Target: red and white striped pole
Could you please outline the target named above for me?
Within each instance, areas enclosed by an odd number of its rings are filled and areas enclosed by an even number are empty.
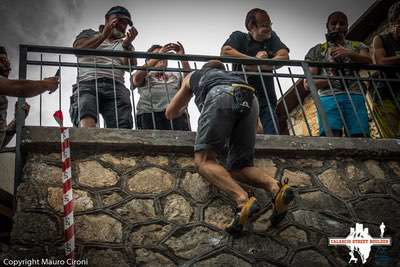
[[[61,138],[61,148],[62,162],[63,184],[63,195],[64,217],[64,236],[65,240],[64,245],[66,258],[71,265],[71,266],[75,266],[74,262],[75,242],[74,226],[73,205],[72,177],[71,168],[70,152],[69,133],[69,129],[63,127],[63,114],[61,109],[53,114],[55,119],[60,126]]]

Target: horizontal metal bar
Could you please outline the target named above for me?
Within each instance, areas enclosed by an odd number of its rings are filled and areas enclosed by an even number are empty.
[[[79,65],[79,68],[89,68],[112,69],[112,65],[104,64],[95,64],[83,63],[65,62],[61,62],[61,66],[66,67],[70,67],[77,68]],[[164,68],[148,67],[136,66],[132,66],[129,69],[129,65],[114,65],[114,69],[119,69],[127,71],[132,70],[142,70],[159,71],[163,71],[166,69]],[[59,66],[59,63],[55,61],[42,61],[42,65],[45,66]],[[40,61],[30,60],[26,62],[29,65],[40,65]],[[179,71],[179,69],[177,68],[167,68],[168,71],[173,71],[171,72]],[[185,72],[189,72],[191,71],[187,71]]]
[[[87,49],[80,49],[68,47],[62,47],[27,45],[21,45],[22,47],[26,47],[29,52],[51,53],[60,54],[68,54],[92,56],[124,57],[139,58],[144,58],[165,59],[185,61],[201,61],[205,62],[211,60],[219,60],[226,63],[247,64],[270,65],[282,65],[293,64],[299,66],[301,61],[297,62],[293,61],[282,61],[266,59],[242,59],[230,57],[213,56],[203,55],[193,55],[189,54],[181,55],[174,54],[154,53],[135,51],[136,52],[120,51],[109,50]]]
[[[175,72],[189,72],[197,70],[193,69],[187,71],[182,69],[176,68],[162,68],[152,67],[132,66],[129,69],[129,65],[115,65],[113,69],[119,69],[127,71],[132,70],[160,71]],[[61,66],[66,67],[71,67],[90,68],[112,69],[112,65],[102,64],[77,63],[73,62],[61,62]],[[263,76],[279,77],[294,78],[305,78],[305,76],[301,74],[294,74],[292,75],[284,73],[277,73],[277,75],[270,72],[263,72]],[[27,63],[29,65],[55,66],[59,66],[59,61],[42,61],[28,60]],[[259,72],[246,72],[247,74],[252,75],[259,75]],[[240,75],[243,73],[240,71],[229,71]]]
[[[365,81],[372,81],[370,80],[379,81],[398,82],[399,82],[399,79],[386,79],[382,78],[364,77],[360,77],[358,80],[356,77],[352,76],[342,76],[319,75],[310,75],[315,79],[328,79],[328,78],[333,80],[336,79],[338,80],[343,78],[346,80],[351,80],[358,81],[356,80]]]
[[[185,61],[200,61],[219,60],[226,63],[254,65],[294,66],[301,67],[303,60],[283,60],[261,59],[249,59],[217,56],[199,55],[194,55],[188,54],[184,55],[170,54],[157,53],[141,52],[137,51],[133,52],[108,50],[88,49],[82,49],[67,47],[41,46],[36,45],[20,45],[26,48],[28,52],[50,53],[63,54],[86,55],[100,56],[119,57],[144,58],[165,59]],[[383,69],[398,69],[398,66],[380,65],[374,65],[351,63],[344,63],[340,64],[336,63],[306,62],[313,67],[337,67],[353,69],[366,69],[370,70]]]
[[[314,67],[333,68],[349,69],[354,70],[381,70],[383,69],[390,70],[394,71],[398,69],[398,66],[394,65],[381,65],[375,64],[377,65],[371,64],[350,63],[336,63],[324,62],[304,61],[307,62],[310,67]]]
[[[175,72],[179,72],[179,71],[187,73],[195,70],[196,69],[186,70],[175,68],[162,68],[152,67],[132,66],[129,69],[129,65],[115,65],[113,69],[119,69],[127,71],[132,70],[160,71]],[[84,68],[91,68],[112,69],[111,65],[103,64],[73,63],[75,62],[61,62],[61,66],[65,67]],[[304,74],[295,74],[263,72],[262,75],[265,76],[275,77],[304,79],[306,78]],[[59,68],[60,64],[58,61],[44,61],[28,60],[26,65],[58,66]],[[341,79],[341,76],[315,75],[311,75],[315,79],[328,79],[328,77],[332,79]],[[398,79],[394,79],[374,78],[374,81],[379,81],[398,82]],[[352,80],[357,81],[357,78],[353,76],[344,76],[343,78],[346,80]],[[371,81],[371,77],[360,77],[359,80],[362,81]],[[259,75],[259,72],[246,72],[247,75]],[[240,71],[229,71],[240,75],[243,73]]]

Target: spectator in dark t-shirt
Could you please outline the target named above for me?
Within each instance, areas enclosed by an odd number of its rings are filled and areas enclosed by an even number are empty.
[[[374,95],[373,116],[375,117],[377,126],[383,138],[400,138],[400,82],[392,82],[388,83],[384,82],[379,82],[377,91],[373,91]],[[400,2],[396,2],[389,10],[388,17],[390,25],[390,32],[385,34],[378,35],[374,37],[373,44],[374,51],[373,60],[375,64],[400,65]],[[400,72],[391,70],[386,72],[386,78],[395,79],[400,79]]]
[[[249,11],[246,17],[245,25],[249,33],[237,31],[233,32],[223,46],[221,50],[221,55],[240,58],[253,58],[264,59],[289,60],[289,48],[283,43],[275,32],[271,29],[272,23],[269,16],[265,10],[255,8]],[[277,99],[274,86],[273,78],[270,76],[263,76],[265,88],[259,75],[247,75],[247,82],[256,89],[256,95],[258,99],[260,107],[259,114],[264,130],[264,134],[277,134],[273,121],[274,119],[279,130],[278,122],[276,115],[276,105]],[[243,71],[242,66],[238,64],[233,64],[233,71]],[[272,70],[272,66],[265,65],[260,68],[263,72]],[[258,71],[257,66],[246,66],[246,71]],[[268,94],[267,100],[265,92]]]

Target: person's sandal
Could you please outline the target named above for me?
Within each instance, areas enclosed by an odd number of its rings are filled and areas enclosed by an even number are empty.
[[[234,218],[232,222],[225,230],[227,232],[233,235],[236,235],[241,233],[245,224],[257,213],[260,209],[257,203],[256,202],[256,198],[254,197],[250,197],[246,202],[240,210],[236,213]]]
[[[288,178],[284,179],[283,183],[279,182],[280,189],[279,190],[276,194],[273,200],[273,213],[271,217],[271,222],[272,226],[275,226],[281,222],[284,218],[286,216],[289,204],[293,201],[294,197],[294,193],[293,189],[289,187],[288,182]]]

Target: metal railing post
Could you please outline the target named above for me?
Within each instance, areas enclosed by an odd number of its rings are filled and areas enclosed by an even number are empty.
[[[180,89],[180,87],[183,81],[184,77],[184,75],[182,73],[182,68],[180,63],[179,61],[177,62],[178,66],[180,79],[179,88],[177,89]],[[188,129],[190,131],[191,131],[191,127],[190,118],[188,110],[188,105],[185,110],[187,123]]]
[[[312,133],[310,125],[307,118],[306,113],[304,109],[302,101],[299,94],[296,82],[294,80],[292,72],[290,67],[288,67],[289,75],[290,73],[292,83],[296,94],[297,99],[301,109],[302,114],[304,118],[309,135],[310,136],[312,136]],[[291,119],[290,117],[287,119]]]
[[[265,97],[267,101],[268,108],[273,124],[276,136],[277,135],[279,135],[279,132],[278,123],[276,120],[276,108],[275,106],[273,111],[273,109],[271,101],[270,101],[268,92],[266,88],[266,85],[264,80],[263,73],[261,69],[260,65],[257,65],[258,73],[259,73],[259,77],[261,81],[263,91],[265,95]],[[265,126],[266,125],[263,125],[263,129]],[[263,123],[262,120],[261,123]],[[264,134],[266,134],[265,132]]]
[[[40,94],[39,99],[40,104],[39,117],[39,125],[42,126],[42,94]],[[40,69],[40,80],[43,80],[43,63],[42,65],[43,59],[43,54],[40,54],[40,62],[41,60]]]
[[[25,124],[25,116],[23,108],[25,101],[25,97],[19,97],[17,102],[16,121],[16,149],[15,168],[14,191],[14,195],[15,197],[17,192],[17,188],[22,180],[23,157],[21,148],[22,136],[22,130]],[[20,46],[19,71],[19,80],[25,80],[27,76],[27,47],[22,45]]]
[[[321,122],[325,130],[326,134],[326,136],[330,137],[334,137],[331,129],[328,123],[327,116],[325,110],[322,108],[316,85],[315,84],[312,76],[309,70],[309,65],[306,61],[301,63],[306,79],[307,79],[311,94],[321,119]]]
[[[287,116],[289,118],[288,123],[289,121],[289,125],[292,131],[294,136],[296,136],[295,130],[292,122],[290,118],[290,113],[288,109],[284,95],[279,79],[279,75],[276,70],[275,66],[273,66],[273,72],[271,72],[275,75],[272,77],[275,77],[278,85],[278,88],[282,98],[282,102]]]
[[[164,86],[166,93],[168,104],[170,104],[171,100],[169,95],[168,82],[167,80],[169,79],[167,73],[166,75],[167,71],[163,72]],[[171,130],[175,130],[174,127],[173,120],[169,120],[170,124],[170,126]],[[164,68],[166,69],[166,67]]]
[[[132,101],[132,105],[133,117],[135,124],[135,125],[134,129],[138,129],[137,125],[136,110],[134,94],[134,89],[135,89],[132,82],[132,78],[133,76],[132,71],[131,58],[128,58],[129,72],[129,74],[130,90]]]

